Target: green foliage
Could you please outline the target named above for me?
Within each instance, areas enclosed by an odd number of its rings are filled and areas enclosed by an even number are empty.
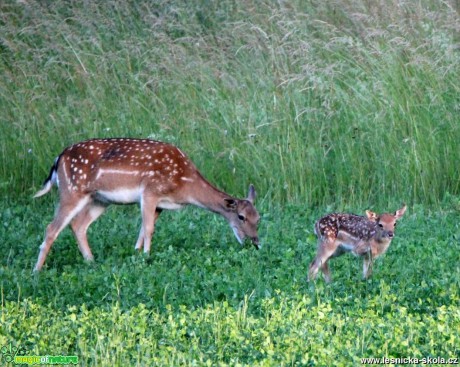
[[[295,201],[316,205],[361,203],[386,206],[390,200],[439,205],[446,194],[458,195],[460,178],[457,163],[460,158],[459,91],[460,60],[458,52],[458,3],[431,1],[412,3],[361,0],[330,2],[306,1],[275,2],[269,1],[115,1],[9,1],[0,4],[0,100],[2,133],[0,137],[0,188],[1,192],[31,195],[42,182],[54,158],[67,145],[87,138],[120,136],[151,137],[176,143],[187,152],[210,180],[229,192],[241,195],[251,181],[269,203]]]
[[[92,264],[85,263],[69,230],[65,230],[55,243],[43,271],[37,275],[31,274],[44,228],[52,215],[51,201],[30,206],[4,201],[0,215],[0,250],[4,255],[0,261],[0,346],[9,343],[26,347],[31,355],[77,355],[81,365],[114,366],[176,365],[197,366],[342,366],[359,365],[362,357],[458,357],[460,352],[460,271],[458,259],[460,233],[458,203],[453,200],[444,211],[436,213],[412,207],[401,221],[395,238],[387,254],[376,262],[372,279],[361,281],[361,261],[351,255],[331,260],[333,283],[327,286],[322,279],[313,284],[306,283],[307,266],[315,254],[316,241],[312,232],[313,223],[321,214],[296,205],[262,211],[261,238],[264,247],[258,251],[251,247],[240,247],[221,218],[197,209],[189,208],[179,212],[166,212],[160,216],[150,258],[135,253],[134,247],[139,223],[138,208],[121,207],[111,210],[91,227],[89,236],[96,262]]]

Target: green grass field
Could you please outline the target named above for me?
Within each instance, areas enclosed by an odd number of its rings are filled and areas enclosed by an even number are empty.
[[[30,355],[77,356],[82,366],[360,366],[363,358],[460,358],[460,169],[460,104],[459,3],[453,0],[420,2],[345,0],[331,2],[307,1],[206,0],[186,1],[67,1],[7,0],[0,2],[0,252],[0,362],[5,363],[13,348],[24,347]],[[85,264],[70,230],[65,230],[57,240],[40,275],[31,273],[46,226],[52,219],[57,199],[56,189],[44,198],[33,200],[56,156],[68,145],[91,137],[148,137],[174,143],[190,156],[206,178],[228,193],[242,198],[251,182],[255,185],[261,220],[259,235],[264,248],[240,247],[223,219],[195,207],[161,214],[149,258],[134,251],[140,223],[138,207],[113,207],[88,231],[96,263]],[[306,283],[307,268],[317,249],[312,225],[320,216],[333,211],[395,211],[403,202],[409,205],[387,254],[377,260],[371,280],[361,281],[362,260],[347,255],[331,261],[333,283]],[[401,365],[391,359],[382,365]]]
[[[361,260],[347,255],[330,261],[334,282],[328,286],[320,279],[314,285],[306,282],[307,269],[317,247],[311,226],[319,214],[298,205],[262,212],[263,223],[260,231],[264,247],[260,251],[237,244],[224,221],[199,209],[165,213],[159,221],[150,258],[135,253],[134,246],[140,221],[135,207],[114,208],[91,227],[90,236],[96,263],[87,265],[80,254],[70,230],[65,230],[48,257],[47,267],[38,275],[31,275],[45,223],[51,219],[53,206],[51,200],[43,204],[16,205],[2,212],[0,233],[3,240],[4,256],[1,262],[1,324],[0,345],[11,343],[29,348],[30,355],[78,355],[80,365],[117,366],[237,365],[264,366],[290,365],[339,366],[359,365],[362,357],[433,357],[454,358],[459,356],[460,330],[458,241],[460,237],[458,206],[442,212],[425,211],[421,208],[412,208],[401,221],[396,237],[387,254],[376,262],[373,278],[361,281]]]

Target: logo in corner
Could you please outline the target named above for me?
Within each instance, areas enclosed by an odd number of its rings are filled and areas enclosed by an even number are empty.
[[[9,344],[0,348],[0,351],[2,355],[1,360],[3,360],[8,363],[10,363],[14,362],[16,356],[23,356],[27,355],[27,350],[25,347],[21,346],[17,347],[12,345],[11,341]]]

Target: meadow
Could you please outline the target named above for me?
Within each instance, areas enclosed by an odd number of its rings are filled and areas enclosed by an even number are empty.
[[[362,358],[460,358],[460,172],[460,103],[459,2],[426,0],[421,2],[351,0],[278,2],[249,0],[198,1],[4,1],[0,2],[0,251],[0,346],[24,347],[30,355],[76,355],[81,366],[346,366],[363,364]],[[70,230],[65,230],[56,242],[41,273],[31,273],[46,226],[51,221],[58,197],[56,190],[37,201],[30,198],[39,189],[55,157],[68,145],[91,137],[147,137],[174,143],[189,155],[206,178],[233,196],[243,197],[250,182],[256,186],[262,250],[239,245],[223,219],[195,207],[161,214],[149,257],[133,250],[141,222],[137,206],[111,208],[88,232],[96,262],[85,264]],[[376,262],[372,279],[361,281],[362,261],[349,255],[331,261],[333,283],[306,283],[307,268],[317,249],[313,226],[316,219],[330,211],[395,211],[403,202],[409,205],[387,254]],[[0,361],[5,362],[8,349],[1,349]],[[380,365],[399,365],[394,360]]]
[[[360,365],[362,358],[380,357],[457,358],[460,352],[460,275],[458,259],[458,243],[460,236],[458,206],[442,212],[432,212],[417,208],[401,220],[396,237],[387,255],[376,261],[373,277],[367,281],[361,280],[361,261],[351,255],[331,260],[333,283],[326,285],[321,279],[313,284],[306,282],[308,265],[315,253],[316,241],[312,230],[313,220],[320,214],[298,205],[263,212],[261,234],[263,248],[258,251],[251,247],[240,248],[224,221],[199,209],[187,209],[163,214],[158,225],[150,258],[135,253],[134,245],[140,223],[137,208],[113,208],[90,229],[90,237],[96,262],[90,265],[83,261],[70,230],[65,231],[52,250],[44,270],[38,275],[32,274],[45,222],[51,219],[54,205],[50,199],[46,204],[18,205],[2,212],[0,232],[5,250],[1,266],[1,324],[0,345],[14,344],[28,349],[30,355],[77,355],[82,366],[137,365],[176,366],[180,365],[265,366],[297,365],[301,366]]]

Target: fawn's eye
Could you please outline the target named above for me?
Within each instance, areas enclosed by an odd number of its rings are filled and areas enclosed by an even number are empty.
[[[238,219],[242,220],[240,221],[245,221],[246,218],[242,215],[240,214],[238,214]]]
[[[378,223],[378,226],[381,228],[383,228],[383,225],[380,223]]]

